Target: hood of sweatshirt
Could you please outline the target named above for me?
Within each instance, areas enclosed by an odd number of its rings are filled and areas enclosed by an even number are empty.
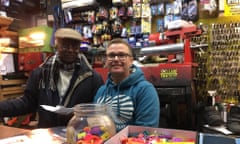
[[[132,65],[132,73],[125,79],[121,82],[117,84],[114,83],[111,78],[111,74],[109,72],[108,77],[108,78],[105,85],[101,87],[95,97],[95,102],[98,103],[106,103],[111,105],[112,107],[112,115],[116,125],[117,131],[120,130],[125,127],[129,124],[131,124],[133,117],[135,109],[136,94],[139,89],[138,85],[140,82],[145,80],[144,75],[142,71],[138,66]]]

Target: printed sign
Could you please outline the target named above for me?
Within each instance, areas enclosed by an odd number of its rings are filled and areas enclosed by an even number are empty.
[[[224,0],[225,4],[224,2],[224,16],[232,16],[239,15],[240,13],[240,8],[239,10],[240,5],[240,1],[238,0]]]
[[[165,79],[169,80],[176,79],[178,75],[177,69],[162,69],[160,72],[160,77],[161,79]]]

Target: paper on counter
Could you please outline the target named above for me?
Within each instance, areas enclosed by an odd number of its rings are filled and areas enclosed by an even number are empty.
[[[72,113],[73,113],[73,108],[65,108],[67,107],[57,105],[56,107],[47,105],[40,105],[42,108],[48,111],[56,113],[63,115],[68,115]]]

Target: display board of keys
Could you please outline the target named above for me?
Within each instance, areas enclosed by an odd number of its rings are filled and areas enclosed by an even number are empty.
[[[205,31],[202,35],[198,37],[192,38],[192,42],[199,43],[208,43],[208,47],[204,49],[204,48],[198,50],[195,54],[195,61],[199,64],[196,72],[196,88],[198,93],[198,97],[203,99],[208,95],[207,90],[217,90],[217,95],[221,97],[221,102],[234,104],[238,103],[238,101],[240,94],[240,33],[240,22],[231,22],[229,23],[216,23],[204,25]]]

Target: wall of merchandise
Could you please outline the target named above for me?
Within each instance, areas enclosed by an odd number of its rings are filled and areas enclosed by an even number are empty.
[[[217,95],[221,96],[224,101],[230,103],[236,103],[240,94],[240,89],[239,85],[240,81],[240,75],[238,74],[240,70],[239,60],[240,46],[239,41],[240,33],[240,21],[238,16],[220,16],[218,0],[213,0],[208,3],[203,1],[191,0],[175,0],[171,1],[147,0],[109,0],[97,5],[93,4],[84,9],[82,8],[64,8],[63,24],[78,30],[82,34],[86,40],[82,48],[83,49],[87,49],[91,47],[100,48],[105,46],[108,41],[115,37],[120,37],[124,38],[135,48],[139,48],[149,46],[149,42],[148,37],[150,33],[160,32],[161,33],[167,29],[167,23],[179,19],[190,21],[192,21],[204,29],[203,35],[192,38],[191,42],[208,44],[208,47],[201,48],[195,51],[195,62],[199,64],[196,73],[196,88],[198,100],[206,101],[208,94],[207,90],[217,90]],[[101,61],[101,56],[98,60]]]
[[[149,46],[148,39],[148,35],[151,33],[160,32],[164,32],[167,27],[167,23],[176,20],[181,19],[193,21],[197,21],[198,17],[198,9],[197,0],[187,0],[189,1],[176,0],[172,1],[168,0],[164,1],[154,0],[115,0],[109,1],[109,0],[97,4],[93,2],[86,7],[85,6],[76,8],[67,8],[63,3],[64,21],[64,25],[70,26],[82,33],[86,40],[89,40],[91,45],[97,47],[102,46],[106,46],[103,44],[114,37],[121,37],[126,39],[132,46],[137,48]]]
[[[240,34],[240,20],[238,16],[229,16],[223,17],[208,19],[200,19],[199,21],[202,25],[206,31],[199,37],[191,39],[194,42],[199,43],[206,42],[208,43],[208,47],[198,50],[195,54],[195,60],[198,64],[196,79],[196,87],[198,94],[197,94],[199,99],[205,101],[207,100],[209,95],[207,91],[210,90],[216,90],[218,96],[220,96],[222,102],[227,103],[238,103],[240,94],[240,74],[239,76],[240,68],[240,63],[239,65],[240,57],[240,40],[239,42]]]

